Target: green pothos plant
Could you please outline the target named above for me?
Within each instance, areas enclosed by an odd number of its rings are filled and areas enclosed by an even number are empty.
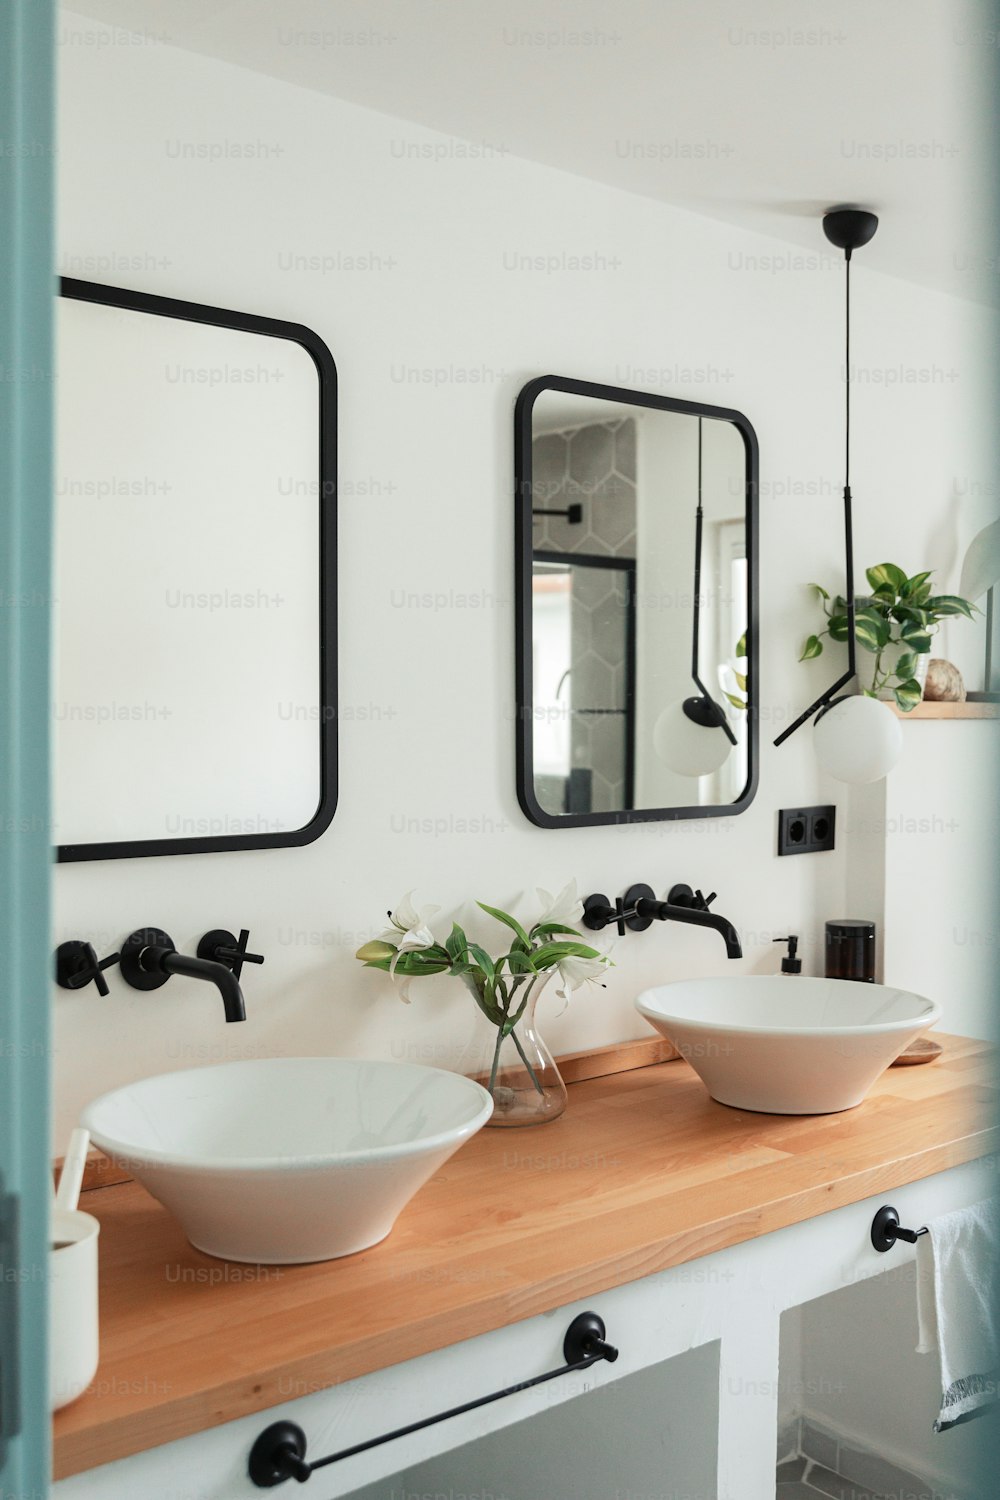
[[[494,957],[470,938],[456,921],[444,943],[436,941],[428,920],[441,909],[435,905],[416,909],[409,893],[393,912],[388,913],[390,926],[378,938],[363,945],[355,955],[367,967],[380,969],[399,981],[401,998],[409,1004],[408,986],[413,979],[445,974],[461,979],[484,1015],[497,1030],[489,1083],[490,1092],[494,1088],[503,1040],[511,1037],[537,1091],[544,1091],[520,1043],[516,1029],[537,987],[557,969],[564,993],[601,980],[612,960],[584,941],[574,924],[584,913],[573,880],[556,898],[539,889],[538,895],[544,909],[531,927],[525,927],[513,915],[480,901],[475,904],[513,934],[508,950]]]
[[[958,595],[934,594],[931,570],[909,576],[895,564],[886,562],[865,570],[871,594],[856,598],[855,621],[855,642],[873,657],[870,680],[861,682],[865,695],[877,698],[890,691],[901,711],[909,712],[922,700],[923,688],[917,676],[920,657],[930,653],[933,636],[942,619],[959,615],[972,619],[977,607]],[[847,600],[841,595],[832,596],[820,584],[810,584],[828,621],[826,628],[806,639],[799,661],[817,658],[824,651],[824,637],[843,644],[848,640]]]

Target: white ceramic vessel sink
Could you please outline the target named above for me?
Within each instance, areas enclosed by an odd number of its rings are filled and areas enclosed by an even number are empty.
[[[208,1254],[239,1262],[289,1264],[334,1259],[372,1246],[388,1235],[400,1211],[440,1166],[488,1120],[493,1102],[483,1087],[461,1075],[414,1064],[319,1058],[240,1061],[152,1077],[111,1092],[90,1104],[81,1117],[95,1144],[127,1169],[179,1219],[192,1245]]]
[[[778,975],[680,981],[646,991],[635,1001],[638,1010],[692,1065],[716,1101],[746,1110],[784,1114],[822,1114],[857,1107],[881,1073],[914,1039],[940,1018],[940,1007],[932,1001],[903,990],[867,983]]]

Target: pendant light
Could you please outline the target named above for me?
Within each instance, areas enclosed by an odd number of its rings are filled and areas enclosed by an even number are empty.
[[[691,677],[699,693],[671,703],[658,716],[653,729],[654,749],[660,760],[677,774],[695,778],[720,769],[737,742],[724,711],[708,692],[699,675],[701,561],[703,530],[703,419],[698,417],[697,505],[695,515],[695,546]]]
[[[878,217],[866,211],[841,207],[824,215],[823,229],[828,241],[845,254],[845,473],[843,493],[844,515],[848,670],[773,741],[778,747],[809,719],[815,717],[817,757],[823,769],[837,780],[858,785],[880,780],[895,766],[902,749],[902,733],[899,721],[886,703],[864,695],[837,696],[857,674],[856,655],[852,496],[850,486],[850,271],[852,252],[870,242],[878,226]]]

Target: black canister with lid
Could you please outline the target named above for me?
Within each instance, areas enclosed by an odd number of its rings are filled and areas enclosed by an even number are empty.
[[[830,978],[875,983],[875,962],[876,928],[874,922],[858,919],[838,919],[826,922],[825,952],[826,956],[826,976]]]

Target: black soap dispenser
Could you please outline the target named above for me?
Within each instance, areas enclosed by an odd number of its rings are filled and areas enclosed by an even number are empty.
[[[799,939],[797,935],[792,934],[785,938],[774,938],[773,942],[784,943],[788,944],[788,952],[781,960],[781,973],[788,975],[801,975],[802,961],[797,956],[797,951]]]

